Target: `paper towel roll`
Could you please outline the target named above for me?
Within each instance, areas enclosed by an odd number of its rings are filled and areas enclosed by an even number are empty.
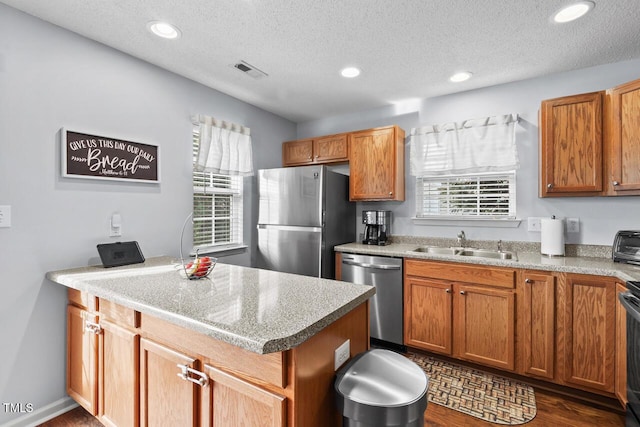
[[[564,223],[562,219],[548,218],[541,218],[541,252],[543,255],[554,256],[564,256],[565,252],[564,233]]]

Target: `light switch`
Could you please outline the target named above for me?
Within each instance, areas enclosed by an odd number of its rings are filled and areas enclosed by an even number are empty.
[[[11,206],[9,205],[0,205],[0,228],[6,228],[11,227]]]
[[[117,237],[121,236],[122,221],[121,216],[119,213],[114,213],[111,218],[110,225],[110,232],[109,236],[112,237]]]

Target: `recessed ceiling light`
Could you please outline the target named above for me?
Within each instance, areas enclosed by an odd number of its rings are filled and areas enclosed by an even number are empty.
[[[341,70],[341,75],[346,78],[352,78],[356,77],[361,74],[359,73],[361,72],[358,68],[354,67],[347,67]]]
[[[170,39],[175,39],[180,37],[181,33],[179,29],[173,25],[165,22],[159,21],[152,21],[147,24],[148,30],[160,37]]]
[[[462,82],[467,80],[472,76],[472,72],[460,72],[451,76],[449,79],[452,82]]]
[[[563,8],[553,15],[553,20],[557,23],[564,23],[572,21],[577,19],[588,13],[591,9],[595,7],[594,3],[590,1],[581,1],[570,5]]]

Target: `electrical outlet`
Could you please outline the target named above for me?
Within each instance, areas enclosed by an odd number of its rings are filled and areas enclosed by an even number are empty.
[[[580,231],[579,218],[566,218],[566,229],[567,233],[577,233]]]
[[[6,228],[11,227],[11,206],[9,205],[0,205],[0,228]]]
[[[335,350],[334,365],[334,370],[336,371],[349,359],[350,355],[350,340],[347,340]]]
[[[527,231],[532,232],[541,232],[541,218],[537,217],[529,217],[528,220],[528,226]]]

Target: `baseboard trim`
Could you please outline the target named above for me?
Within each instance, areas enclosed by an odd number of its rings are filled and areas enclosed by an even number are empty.
[[[71,397],[65,397],[48,405],[41,407],[28,414],[3,425],[3,427],[34,427],[71,410],[79,406]]]

